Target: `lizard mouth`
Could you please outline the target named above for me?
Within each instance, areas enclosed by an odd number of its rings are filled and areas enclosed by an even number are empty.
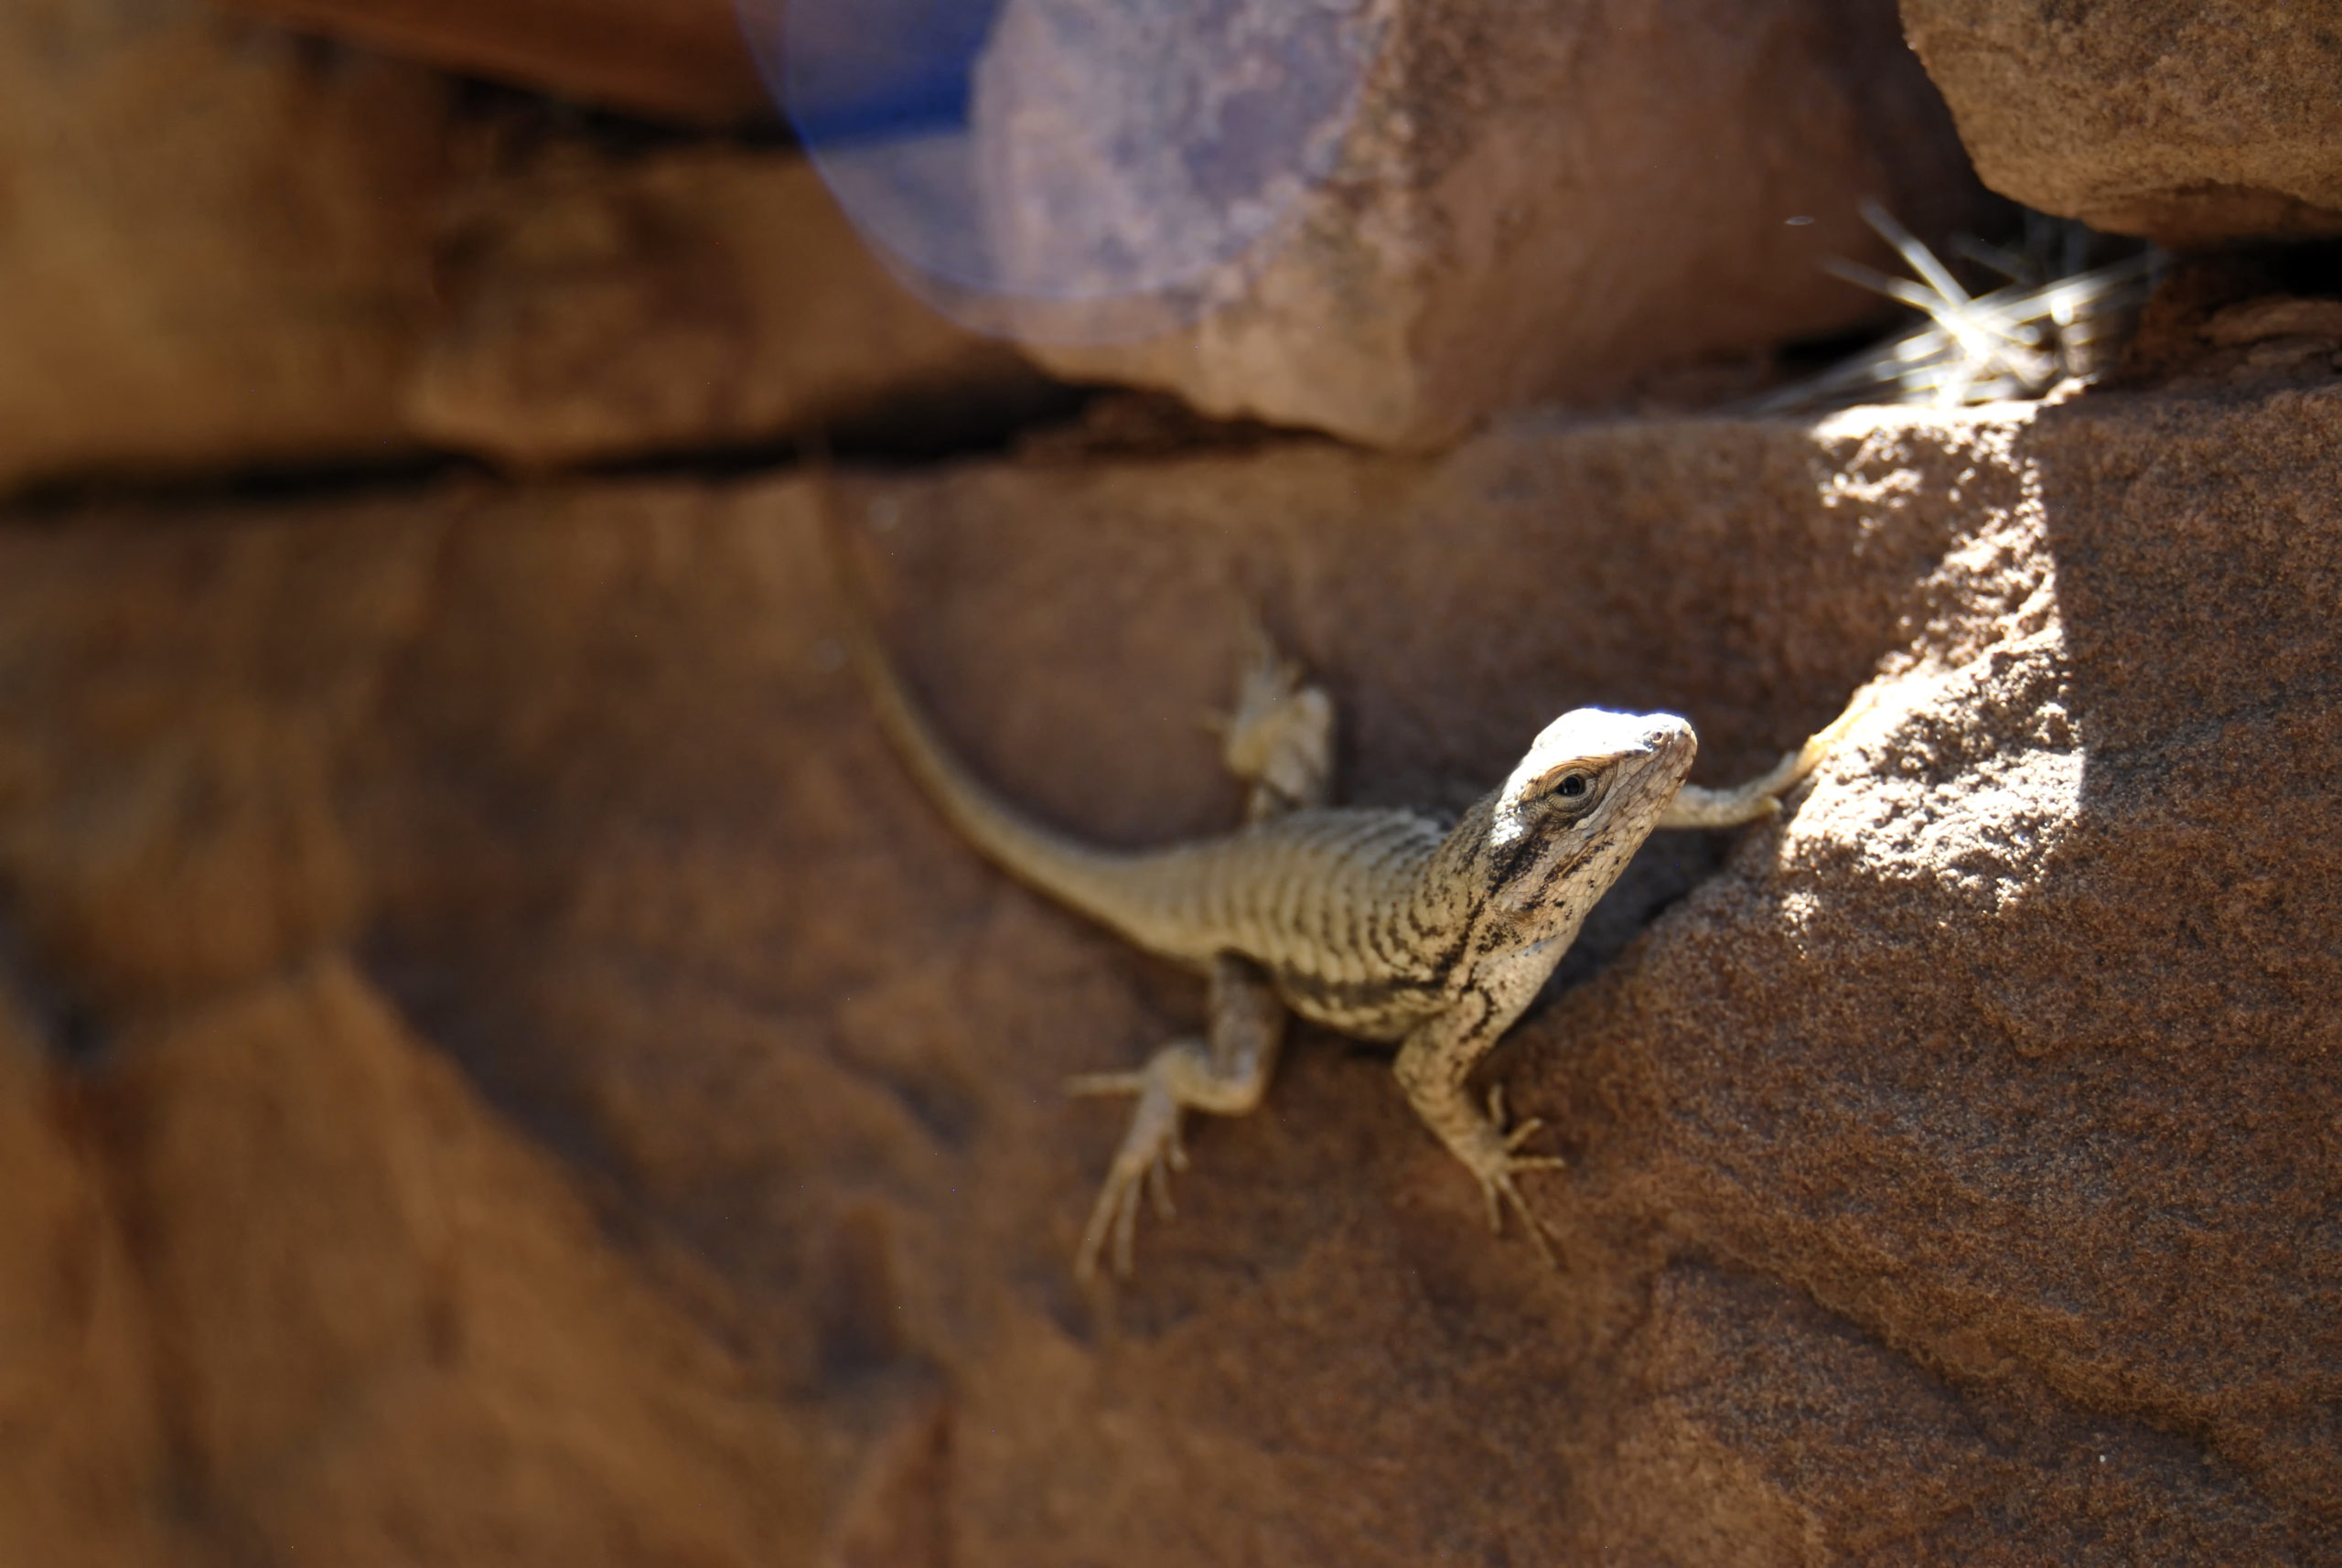
[[[1662,770],[1678,781],[1688,773],[1697,751],[1697,737],[1688,723],[1671,714],[1654,715],[1644,736],[1644,751],[1660,763]]]

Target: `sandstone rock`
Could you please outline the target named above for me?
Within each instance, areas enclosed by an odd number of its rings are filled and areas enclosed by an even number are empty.
[[[743,1387],[745,1369],[661,1296],[607,1244],[566,1180],[479,1105],[458,1074],[423,1047],[345,964],[332,959],[181,1020],[125,1030],[119,1061],[98,1088],[120,1130],[113,1151],[145,1261],[178,1436],[213,1534],[266,1561],[755,1564],[771,1560],[768,1542],[810,1532],[823,1466],[784,1401]]]
[[[1885,257],[1855,212],[1862,198],[1882,199],[1926,232],[1975,217],[1975,189],[1940,103],[1910,58],[1886,5],[1865,0],[1615,6],[1581,0],[1413,0],[1390,8],[1384,41],[1329,177],[1271,241],[1192,285],[1195,325],[1135,341],[1033,343],[1040,362],[1066,376],[1173,389],[1208,413],[1314,427],[1378,446],[1426,447],[1450,443],[1493,412],[1538,400],[1613,400],[1687,362],[1749,356],[1793,337],[1850,326],[1875,311],[1875,302],[1818,271],[1825,256]],[[1108,145],[1059,147],[1079,128],[1052,122],[1051,158],[1023,186],[998,176],[1000,248],[1012,256],[1059,244],[1064,223],[1049,181],[1086,156],[1101,183],[1172,139],[1205,132],[1175,116],[1208,112],[1177,97],[1162,125],[1105,125]],[[1159,70],[1160,61],[1047,58],[1029,63],[1044,83]],[[1020,129],[1017,94],[1002,88],[999,124],[978,121],[978,140],[1009,141]],[[1241,105],[1222,110],[1230,124],[1278,126],[1283,107],[1238,120]],[[1027,62],[988,57],[981,70],[1013,83]],[[994,51],[1037,38],[1002,26]],[[1015,170],[1014,146],[987,156]]]
[[[0,572],[0,689],[7,693],[8,723],[0,725],[0,880],[16,893],[16,923],[37,962],[77,1004],[113,1017],[193,1004],[302,963],[348,940],[364,905],[364,875],[342,832],[336,797],[380,677],[383,648],[422,611],[429,586],[425,564],[371,535],[359,508],[351,530],[322,536],[279,532],[266,544],[224,550],[218,532],[197,526],[154,541],[162,573],[126,585],[112,582],[119,553],[103,526],[52,540],[37,570]],[[328,607],[306,599],[298,585],[329,563],[343,564],[352,587]],[[188,617],[189,603],[250,602],[252,617]],[[158,691],[145,671],[180,671],[181,683]],[[375,514],[385,524],[406,510],[388,503]]]
[[[135,1102],[170,1128],[141,1144],[140,1191],[188,1195],[157,1233],[198,1368],[250,1366],[229,1301],[261,1279],[291,1305],[288,1367],[412,1367],[355,1426],[277,1484],[261,1458],[311,1418],[200,1369],[216,1400],[222,1496],[284,1542],[378,1519],[377,1458],[431,1451],[441,1399],[503,1411],[516,1384],[596,1399],[633,1337],[579,1318],[615,1292],[564,1242],[529,1311],[461,1307],[469,1359],[433,1369],[432,1301],[486,1301],[537,1238],[577,1238],[538,1156],[458,1150],[486,1134],[460,1084],[417,1050],[368,985],[607,1197],[611,1226],[704,1263],[767,1403],[820,1423],[823,1463],[805,1462],[815,1501],[768,1518],[767,1557],[954,1562],[2316,1562],[2342,1548],[2342,1477],[2334,1462],[2342,1195],[2329,997],[2342,982],[2332,835],[2342,403],[2328,371],[2250,365],[2187,393],[2093,392],[2048,407],[1856,413],[1813,423],[1511,424],[1434,464],[1301,444],[1125,465],[990,465],[852,491],[889,635],[974,764],[1039,812],[1109,843],[1205,830],[1234,817],[1198,714],[1221,699],[1236,602],[1246,596],[1323,673],[1346,715],[1352,799],[1449,800],[1496,776],[1553,710],[1576,701],[1679,708],[1703,735],[1702,779],[1740,776],[1833,712],[1875,670],[1883,704],[1781,822],[1654,844],[1606,905],[1589,952],[1495,1061],[1573,1165],[1533,1196],[1566,1240],[1567,1268],[1489,1238],[1474,1195],[1371,1056],[1305,1033],[1257,1116],[1197,1126],[1177,1217],[1142,1239],[1141,1277],[1085,1299],[1066,1263],[1119,1117],[1068,1100],[1067,1074],[1132,1060],[1194,1024],[1196,986],[1007,883],[974,861],[886,754],[831,639],[804,490],[680,480],[478,491],[167,532],[95,521],[0,538],[0,581],[70,581],[76,607],[52,622],[0,605],[0,636],[162,703],[227,672],[287,714],[331,709],[289,635],[253,649],[222,630],[305,618],[375,639],[362,724],[326,733],[338,821],[368,888],[366,982],[327,963],[124,1054]],[[185,580],[187,540],[283,571],[222,572],[164,617],[176,639],[73,641]],[[241,1203],[325,1261],[309,1273],[266,1266],[222,1219]],[[311,1202],[252,1172],[353,1193],[349,1251]],[[401,1498],[495,1468],[399,1458]],[[711,1460],[711,1517],[749,1518],[733,1490],[771,1477]],[[563,1421],[514,1426],[516,1466],[565,1453]],[[596,1476],[671,1425],[617,1423]],[[406,573],[427,585],[396,618],[363,607]],[[358,1106],[340,1136],[313,1129],[298,1106]],[[434,1268],[464,1222],[480,1227],[460,1267]]]
[[[2222,311],[2207,323],[2204,334],[2208,341],[2224,347],[2236,347],[2294,338],[2315,340],[2328,344],[2342,342],[2342,300],[2280,296],[2251,301]]]
[[[2316,296],[2329,280],[2318,247],[2223,252],[2175,263],[2141,314],[2138,328],[2108,384],[2186,391],[2236,387],[2315,375],[2321,368],[2342,370],[2342,310],[2335,300]]]
[[[2061,5],[2053,0],[1902,0],[1909,39],[1950,105],[1983,182],[2004,196],[2108,231],[2144,236],[2176,248],[2342,235],[2342,44],[2328,6],[2243,0],[2176,0],[2111,9]]]
[[[865,249],[808,164],[794,156],[703,151],[622,164],[579,158],[473,190],[449,232],[440,277],[444,313],[423,357],[407,404],[414,428],[435,442],[527,467],[678,448],[732,446],[883,420],[894,439],[943,439],[1004,429],[1046,403],[1048,384],[1010,349],[954,326],[892,280]]]
[[[646,6],[623,0],[542,0],[485,5],[470,0],[229,0],[240,8],[274,16],[289,23],[458,71],[514,82],[564,97],[687,123],[721,124],[769,118],[773,108],[740,33],[730,0],[683,0]]]
[[[395,456],[414,447],[395,419],[398,388],[429,297],[428,241],[442,168],[450,85],[423,70],[319,47],[173,0],[22,0],[0,12],[0,490],[27,476],[85,470]]]
[[[523,107],[468,105],[447,78],[172,0],[30,0],[0,15],[0,494],[32,481],[139,472],[400,462],[447,446],[524,465],[769,441],[822,424],[907,446],[995,435],[1058,394],[1013,352],[950,325],[886,276],[794,155],[736,149],[635,157]]]
[[[102,1164],[89,1146],[88,1125],[76,1116],[72,1086],[51,1072],[15,997],[0,997],[0,1561],[74,1568],[141,1568],[162,1563],[167,1442],[156,1392],[151,1336],[136,1266],[119,1227]]]
[[[771,1541],[812,1538],[822,1496],[843,1485],[803,1418],[671,1301],[635,1259],[611,1248],[564,1176],[480,1106],[458,1074],[423,1048],[343,961],[330,959],[206,1007],[117,1030],[105,1063],[61,1080],[43,1073],[24,1039],[0,1039],[0,1159],[10,1176],[0,1231],[11,1287],[0,1316],[1,1545],[11,1562],[94,1564],[263,1560],[398,1563],[743,1564],[771,1562]]]

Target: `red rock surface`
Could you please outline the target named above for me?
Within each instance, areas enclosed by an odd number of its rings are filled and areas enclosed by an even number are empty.
[[[438,315],[403,401],[410,426],[432,443],[522,467],[551,467],[605,458],[762,444],[812,429],[881,430],[900,443],[991,437],[1063,397],[1008,346],[961,328],[920,302],[871,257],[809,163],[796,156],[698,148],[621,162],[575,155],[476,184],[455,202],[438,250]]]
[[[1990,188],[2027,205],[2112,232],[2144,236],[2176,248],[2342,236],[2342,38],[2332,5],[2245,0],[2157,0],[2118,6],[2074,6],[2057,0],[1901,0],[1908,38],[1950,105],[1980,176]]]
[[[1197,1128],[1176,1221],[1147,1224],[1133,1286],[1085,1298],[1066,1266],[1118,1116],[1058,1087],[1193,1026],[1198,987],[999,878],[951,838],[888,757],[840,660],[801,487],[681,481],[446,489],[335,506],[105,519],[0,533],[0,852],[28,1033],[75,1064],[6,1057],[1,1250],[32,1278],[70,1244],[84,1285],[0,1321],[49,1380],[66,1320],[93,1397],[38,1454],[96,1500],[42,1519],[53,1552],[270,1551],[322,1561],[998,1563],[2317,1563],[2342,1550],[2342,1230],[2332,995],[2342,980],[2329,790],[2342,657],[2342,398],[2325,368],[2289,360],[2177,393],[2099,392],[2057,406],[1791,422],[1510,425],[1433,465],[1298,443],[1176,460],[996,465],[854,485],[889,634],[947,729],[1009,793],[1090,836],[1133,843],[1233,819],[1198,714],[1221,698],[1236,601],[1250,596],[1342,702],[1353,799],[1448,800],[1497,775],[1544,716],[1581,700],[1680,708],[1700,726],[1704,780],[1744,775],[1884,670],[1885,699],[1781,822],[1649,848],[1550,998],[1493,1064],[1574,1165],[1533,1196],[1566,1244],[1561,1273],[1482,1230],[1477,1198],[1367,1053],[1305,1034],[1262,1114]],[[88,766],[182,802],[104,827],[60,781]],[[313,783],[258,790],[220,756],[295,734],[314,747]],[[141,898],[106,894],[118,846],[191,871]],[[150,935],[174,921],[245,934],[178,949]],[[22,1371],[0,1380],[0,1411],[48,1408]]]
[[[71,1094],[41,1059],[41,1041],[14,1009],[0,1015],[0,1562],[134,1568],[168,1562],[154,1501],[167,1466],[167,1441],[135,1268],[112,1208],[104,1167],[93,1157]]]
[[[27,477],[405,455],[414,446],[394,420],[398,383],[429,306],[428,244],[445,168],[453,83],[420,68],[337,50],[174,0],[15,0],[0,11],[0,493]]]
[[[722,124],[770,118],[773,110],[728,0],[665,0],[653,6],[616,0],[229,0],[228,4],[303,27],[472,75],[510,81],[563,97],[693,124]]]
[[[838,1477],[798,1402],[688,1318],[634,1260],[610,1248],[574,1182],[511,1134],[444,1058],[413,1036],[344,961],[329,958],[188,1011],[110,1029],[104,1062],[77,1070],[38,1063],[27,1033],[0,1042],[0,1104],[10,1178],[0,1229],[10,1288],[0,1328],[0,1547],[13,1563],[166,1563],[251,1561],[749,1564],[769,1562],[771,1542],[810,1540]]]
[[[1045,382],[1010,349],[951,325],[903,289],[865,252],[803,160],[791,153],[716,143],[647,155],[610,127],[581,127],[574,112],[488,97],[436,72],[178,0],[23,0],[0,10],[0,497],[29,485],[167,476],[207,479],[244,468],[392,467],[450,451],[529,467],[779,442],[819,424],[908,446],[996,435],[1045,396]]]

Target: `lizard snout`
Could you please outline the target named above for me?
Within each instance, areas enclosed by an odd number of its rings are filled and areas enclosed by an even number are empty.
[[[1687,759],[1696,749],[1696,737],[1689,722],[1674,714],[1660,714],[1645,715],[1641,749],[1649,754],[1666,756],[1681,752]]]

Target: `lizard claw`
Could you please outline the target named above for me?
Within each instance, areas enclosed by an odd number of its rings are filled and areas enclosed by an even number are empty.
[[[1491,1086],[1488,1101],[1488,1118],[1489,1130],[1500,1138],[1502,1149],[1509,1155],[1546,1125],[1542,1118],[1532,1117],[1508,1131],[1503,1084]],[[1512,1168],[1565,1168],[1567,1162],[1559,1156],[1531,1155],[1512,1160]]]
[[[1222,737],[1223,760],[1233,775],[1262,790],[1280,809],[1322,801],[1332,764],[1334,714],[1330,698],[1320,689],[1306,683],[1300,666],[1284,658],[1256,618],[1247,614],[1241,632],[1242,650],[1237,697],[1232,710],[1209,724]]]
[[[1825,728],[1812,736],[1798,749],[1784,754],[1775,767],[1764,774],[1731,789],[1684,785],[1662,814],[1657,825],[1663,828],[1725,828],[1772,818],[1782,813],[1781,798],[1813,773],[1821,762],[1879,703],[1884,693],[1878,682],[1856,691],[1844,711]]]
[[[1549,1157],[1525,1161],[1503,1155],[1500,1163],[1472,1168],[1482,1187],[1492,1234],[1502,1234],[1504,1208],[1509,1206],[1520,1216],[1529,1240],[1540,1258],[1550,1266],[1559,1267],[1559,1259],[1552,1245],[1552,1233],[1529,1206],[1513,1178],[1515,1173],[1523,1169],[1559,1165],[1563,1162]]]
[[[1142,1072],[1090,1075],[1069,1081],[1076,1093],[1139,1093],[1139,1103],[1093,1207],[1076,1253],[1075,1274],[1085,1283],[1096,1278],[1100,1258],[1112,1241],[1113,1272],[1118,1278],[1129,1279],[1133,1270],[1135,1228],[1143,1197],[1151,1197],[1157,1214],[1166,1221],[1176,1213],[1170,1196],[1170,1175],[1187,1169],[1189,1162],[1180,1136],[1180,1105],[1167,1086]]]
[[[1785,754],[1768,774],[1746,788],[1761,791],[1769,800],[1774,814],[1779,812],[1779,797],[1809,777],[1853,727],[1877,705],[1883,694],[1880,682],[1872,682],[1856,691],[1840,715],[1821,730],[1810,736],[1799,748]]]
[[[1149,1187],[1158,1219],[1166,1222],[1176,1218],[1176,1210],[1171,1196],[1169,1175],[1173,1169],[1185,1170],[1186,1160],[1176,1138],[1163,1157],[1152,1161],[1148,1167]]]
[[[1507,1205],[1519,1213],[1533,1248],[1549,1265],[1559,1266],[1549,1230],[1529,1207],[1514,1178],[1517,1174],[1529,1170],[1566,1168],[1567,1162],[1557,1155],[1521,1155],[1519,1147],[1543,1127],[1542,1119],[1532,1118],[1507,1131],[1503,1090],[1501,1084],[1492,1087],[1488,1098],[1488,1118],[1478,1136],[1456,1152],[1481,1186],[1492,1233],[1501,1234],[1504,1210]]]
[[[1170,1177],[1190,1165],[1181,1134],[1183,1112],[1189,1108],[1221,1114],[1241,1113],[1259,1103],[1273,1047],[1247,1041],[1242,1026],[1233,1026],[1230,1041],[1236,1061],[1215,1064],[1204,1040],[1179,1039],[1157,1050],[1142,1070],[1083,1075],[1069,1079],[1068,1089],[1080,1094],[1133,1094],[1137,1097],[1125,1134],[1093,1206],[1075,1256],[1075,1273],[1084,1283],[1093,1279],[1111,1244],[1114,1273],[1126,1279],[1133,1272],[1135,1229],[1141,1205],[1150,1199],[1157,1214],[1166,1220],[1175,1216]],[[1239,1014],[1239,1025],[1259,1022]]]

